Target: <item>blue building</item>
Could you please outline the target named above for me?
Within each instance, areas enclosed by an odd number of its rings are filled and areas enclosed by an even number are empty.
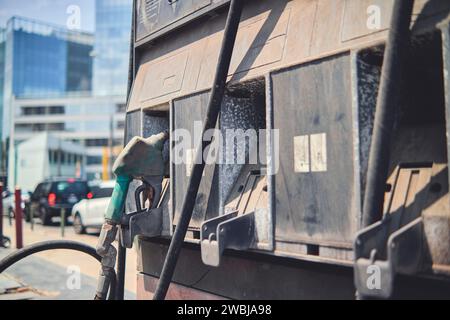
[[[92,55],[94,39],[93,34],[70,31],[63,28],[21,17],[12,17],[7,24],[5,34],[5,62],[3,91],[4,99],[3,117],[7,121],[3,121],[3,140],[8,136],[9,126],[7,119],[10,118],[9,102],[14,98],[60,97],[72,92],[90,92],[92,88],[92,70],[93,60]]]
[[[64,28],[26,18],[13,17],[7,21],[6,29],[0,34],[0,67],[5,66],[0,71],[0,90],[2,97],[2,103],[0,112],[2,116],[1,137],[2,146],[1,151],[2,167],[0,171],[6,171],[6,149],[9,153],[17,142],[10,136],[14,128],[15,114],[20,111],[13,108],[14,101],[18,99],[33,99],[57,97],[63,97],[69,94],[74,94],[90,95],[92,90],[92,80],[94,36],[89,33],[70,31]],[[37,108],[33,113],[44,116],[53,109],[43,108]],[[47,131],[47,127],[42,127],[42,131]],[[7,163],[11,163],[11,158]]]
[[[8,21],[6,30],[7,46],[9,53],[6,57],[6,64],[11,66],[14,71],[10,75],[6,74],[6,81],[12,81],[12,92],[16,97],[61,96],[68,92],[91,91],[92,83],[92,54],[94,38],[92,34],[69,31],[63,28],[19,17],[13,17]]]
[[[132,0],[96,0],[96,37],[88,33],[69,31],[62,27],[57,27],[23,18],[12,18],[8,23],[6,34],[6,58],[3,134],[4,145],[8,153],[8,184],[13,186],[17,179],[17,160],[15,154],[15,146],[42,132],[49,132],[59,138],[83,145],[86,151],[85,178],[96,179],[104,173],[104,156],[108,154],[108,168],[114,159],[116,147],[123,144],[129,59],[129,51],[132,11]],[[6,146],[7,141],[14,142]]]
[[[129,63],[129,48],[131,27],[132,15],[132,0],[96,0],[96,23],[95,46],[94,75],[94,94],[102,96],[107,95],[126,95]]]

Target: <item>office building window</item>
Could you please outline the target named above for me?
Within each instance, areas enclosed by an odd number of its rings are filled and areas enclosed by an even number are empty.
[[[96,147],[107,146],[108,144],[108,139],[86,139],[86,141],[85,145],[89,147]]]
[[[125,121],[117,121],[116,126],[117,129],[124,129],[125,127]]]
[[[86,160],[87,165],[98,165],[102,164],[102,157],[100,156],[88,156]]]
[[[116,113],[125,113],[126,111],[126,106],[127,108],[126,104],[117,104],[116,107]]]

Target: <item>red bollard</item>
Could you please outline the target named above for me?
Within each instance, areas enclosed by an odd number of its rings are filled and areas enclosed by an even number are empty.
[[[3,240],[3,185],[4,184],[0,183],[0,246],[1,248],[1,243]]]
[[[16,237],[16,248],[20,250],[23,246],[23,242],[22,223],[22,215],[23,217],[21,203],[22,201],[21,196],[21,192],[20,188],[16,188],[15,193],[15,217]]]

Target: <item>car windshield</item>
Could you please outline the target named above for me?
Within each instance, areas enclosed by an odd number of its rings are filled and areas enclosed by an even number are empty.
[[[113,190],[113,188],[111,187],[94,187],[96,188],[91,188],[91,190],[93,193],[93,197],[96,198],[106,198],[111,197]]]
[[[53,192],[59,195],[67,195],[71,194],[82,195],[86,195],[88,192],[88,188],[86,183],[81,181],[77,181],[73,182],[69,181],[61,181],[63,182],[58,182],[53,185],[52,188],[52,192]]]

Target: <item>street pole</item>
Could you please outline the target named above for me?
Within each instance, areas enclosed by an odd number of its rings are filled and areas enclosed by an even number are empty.
[[[61,218],[60,225],[61,233],[61,237],[63,237],[64,239],[65,233],[65,213],[66,211],[63,207],[61,210],[60,220]]]
[[[113,156],[114,134],[114,114],[113,112],[110,116],[110,122],[109,126],[110,131],[109,144],[109,153],[108,172],[109,179],[113,178],[112,177]]]
[[[57,166],[58,176],[61,177],[61,167],[62,155],[61,144],[61,140],[58,140],[58,149],[57,156],[58,160],[56,161],[58,161]]]
[[[1,241],[0,246],[1,248],[1,244],[3,241],[3,205],[3,185],[0,181],[0,243]]]
[[[30,205],[28,208],[29,213],[28,211],[28,213],[30,221],[30,225],[31,231],[34,231],[34,217],[31,210]]]
[[[22,201],[21,196],[21,192],[20,188],[17,187],[15,191],[15,219],[16,239],[16,248],[20,250],[23,246],[22,217],[22,209],[21,205]]]

